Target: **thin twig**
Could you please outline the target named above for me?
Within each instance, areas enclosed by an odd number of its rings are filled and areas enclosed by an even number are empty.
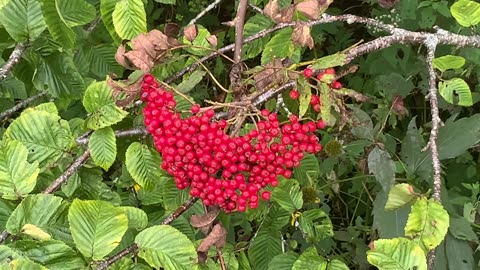
[[[115,136],[115,137],[119,138],[120,137],[125,137],[141,135],[148,135],[148,131],[143,127],[137,127],[137,128],[122,130],[118,130],[114,132]],[[81,136],[77,139],[76,140],[77,145],[83,145],[88,143],[89,141],[89,136],[91,132],[85,136]]]
[[[222,253],[221,249],[217,249],[217,255],[219,259],[221,267],[221,270],[227,270],[225,263],[224,257]]]
[[[260,14],[263,14],[264,12],[262,9],[255,5],[249,2],[248,5],[249,7]]]
[[[203,10],[194,18],[187,24],[189,25],[194,24],[202,17],[208,12],[213,9],[217,5],[222,1],[220,0],[215,0],[215,2],[214,2],[209,5]]]
[[[234,55],[233,59],[235,63],[239,63],[241,62],[242,50],[244,35],[243,36],[244,25],[247,7],[248,7],[248,0],[240,0],[238,5],[237,14],[235,18],[235,40]]]
[[[135,256],[138,250],[138,246],[136,244],[132,244],[115,255],[111,257],[106,260],[97,263],[97,270],[105,270],[111,265],[119,260],[124,257],[130,255]],[[193,206],[198,199],[198,197],[193,197],[188,200],[174,212],[164,219],[161,223],[161,225],[165,225],[169,224],[175,220],[191,207]]]
[[[20,102],[11,108],[1,113],[0,114],[0,121],[7,118],[13,114],[27,106],[32,102],[47,95],[47,92],[41,92]]]
[[[92,22],[89,26],[86,31],[88,32],[86,33],[90,33],[94,31],[94,30],[99,24],[102,20],[101,16],[97,16]]]
[[[4,242],[10,235],[5,229],[0,235],[0,244]]]
[[[21,57],[26,50],[28,48],[29,44],[28,42],[21,42],[23,43],[18,43],[14,49],[9,57],[9,58],[2,68],[0,68],[0,82],[4,80],[11,71],[16,64],[20,61]]]

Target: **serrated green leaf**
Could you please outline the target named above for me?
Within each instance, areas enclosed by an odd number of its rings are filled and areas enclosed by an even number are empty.
[[[172,5],[176,4],[176,0],[155,0],[156,2],[164,4],[174,4]]]
[[[66,48],[74,48],[76,40],[76,35],[74,31],[66,24],[65,20],[57,7],[60,1],[67,1],[65,0],[40,0],[42,13],[46,23],[49,31],[54,38],[58,41]]]
[[[300,76],[298,79],[297,86],[297,90],[298,90],[300,94],[299,99],[299,112],[298,117],[301,118],[304,116],[310,106],[311,96],[312,98],[311,88],[304,76]]]
[[[326,213],[320,209],[314,209],[303,212],[299,219],[299,225],[300,229],[305,236],[307,243],[317,243],[324,238],[333,236],[333,225],[330,219]]]
[[[385,208],[387,210],[394,210],[398,209],[411,202],[418,196],[413,192],[413,188],[411,185],[404,183],[401,184],[398,184],[393,186],[390,190]]]
[[[334,259],[330,261],[329,260],[326,270],[349,270],[349,267],[343,262],[337,259]]]
[[[300,162],[300,166],[293,169],[295,179],[303,186],[313,186],[317,181],[320,174],[319,162],[316,156],[312,154],[305,154],[303,159]]]
[[[101,0],[100,3],[100,11],[102,19],[103,22],[110,35],[117,45],[118,44],[122,41],[115,29],[112,15],[119,0]]]
[[[110,253],[114,248],[118,246],[122,238],[128,227],[128,220],[124,210],[120,208],[103,201],[84,201],[75,199],[69,209],[68,218],[73,238],[77,248],[85,257],[95,260],[101,259]]]
[[[115,102],[112,95],[112,90],[108,86],[104,80],[100,82],[93,82],[86,90],[83,100],[83,104],[87,112],[90,114],[86,120],[85,125],[89,128],[95,130],[110,126],[119,122],[129,114],[127,112],[116,106]]]
[[[334,107],[334,102],[330,93],[331,90],[328,84],[322,82],[321,84],[320,82],[320,99],[321,101],[320,106],[320,110],[321,114],[317,115],[326,122],[326,126],[334,126],[336,121],[336,119],[332,112],[332,110]]]
[[[368,158],[368,166],[370,173],[373,173],[378,183],[380,183],[382,187],[385,192],[389,192],[395,180],[395,164],[388,153],[377,146],[369,153]]]
[[[136,236],[135,241],[139,248],[139,257],[143,258],[149,265],[158,269],[163,268],[167,270],[184,270],[192,269],[197,257],[197,253],[193,244],[186,236],[176,229],[168,225],[157,225],[144,230]]]
[[[21,240],[13,242],[9,246],[13,252],[17,252],[23,254],[23,256],[52,270],[73,270],[85,268],[85,263],[71,247],[60,241],[56,240],[39,241],[25,240]]]
[[[316,60],[312,66],[313,69],[324,69],[332,67],[341,66],[342,66],[346,63],[346,59],[347,55],[344,53],[339,52],[334,54],[323,57],[320,58]]]
[[[67,218],[68,204],[59,197],[56,197],[50,194],[38,194],[26,196],[13,212],[7,222],[6,227],[7,231],[12,234],[20,234],[25,225],[28,224],[34,225],[50,235],[55,239],[70,242],[71,238],[69,231]]]
[[[295,262],[292,268],[292,270],[325,270],[327,266],[327,262],[326,259],[318,255],[318,253],[315,247],[311,247],[307,249],[306,249]]]
[[[270,28],[273,24],[272,20],[266,16],[260,14],[250,17],[246,22],[244,28],[244,36],[247,38],[265,29]],[[259,55],[263,50],[269,39],[270,35],[255,40],[249,43],[244,44],[242,51],[242,55],[243,53],[242,59],[245,60],[253,58]]]
[[[6,245],[0,245],[0,264],[8,263],[10,261],[14,259],[21,258],[22,258],[21,254],[20,254],[12,249]]]
[[[451,7],[450,10],[453,16],[459,24],[464,27],[468,27],[477,25],[480,21],[480,4],[474,1],[466,0],[456,1]]]
[[[121,209],[124,210],[126,215],[128,219],[128,227],[134,229],[141,230],[147,227],[148,223],[148,217],[146,213],[142,210],[138,208],[126,206],[122,206]]]
[[[13,200],[19,199],[32,191],[36,184],[37,177],[39,172],[38,163],[37,161],[30,163],[27,161],[28,155],[28,149],[18,141],[13,140],[5,143],[0,143],[0,193],[2,198]]]
[[[209,43],[207,39],[211,34],[206,28],[201,25],[197,25],[197,35],[193,41],[191,42],[187,40],[185,36],[183,36],[182,42],[185,44],[191,44],[194,46],[192,47],[186,47],[185,50],[190,53],[194,55],[201,56],[203,56],[210,53],[212,51],[204,48],[213,48],[213,46]],[[188,60],[197,62],[195,58],[189,58]]]
[[[426,255],[420,246],[413,241],[403,238],[395,238],[393,239],[382,239],[374,241],[372,249],[367,252],[367,256],[368,262],[382,270],[397,269],[408,269],[427,270]]]
[[[277,186],[272,193],[271,200],[276,202],[284,209],[292,213],[293,212],[302,207],[303,203],[303,194],[300,190],[300,186],[298,182],[294,179],[286,179],[282,177],[279,182],[278,188]]]
[[[162,188],[163,192],[164,206],[167,211],[174,211],[180,207],[186,200],[190,198],[190,195],[188,189],[180,190],[176,187],[175,181],[170,177],[163,177],[160,179],[163,183]]]
[[[269,262],[268,266],[268,270],[291,270],[293,265],[298,258],[299,256],[297,253],[289,251],[290,252],[283,253],[276,256]]]
[[[443,72],[449,69],[457,69],[462,67],[465,63],[465,58],[464,58],[460,56],[448,55],[444,55],[446,56],[439,57],[434,59],[432,63],[434,68],[436,68]]]
[[[286,28],[277,32],[277,34],[272,37],[265,46],[262,55],[261,60],[261,64],[264,65],[270,62],[275,58],[280,59],[292,56],[294,52],[295,47],[292,41],[292,28]]]
[[[0,270],[46,270],[48,269],[44,267],[39,264],[33,262],[29,260],[22,258],[18,258],[6,263],[0,265]]]
[[[0,22],[8,33],[15,41],[20,42],[28,41],[31,42],[37,38],[46,28],[45,22],[42,16],[41,7],[39,2],[35,0],[17,0],[13,1],[9,1],[0,11]]]
[[[183,93],[187,93],[191,91],[199,82],[201,82],[206,73],[205,71],[196,70],[191,74],[179,84],[176,88],[179,92]]]
[[[116,50],[115,46],[109,45],[101,45],[93,47],[89,44],[85,44],[79,51],[76,55],[77,66],[78,64],[77,60],[84,56],[84,60],[87,65],[87,69],[95,76],[99,79],[103,79],[111,73],[116,74],[120,74],[123,72],[123,68],[117,63],[114,57]]]
[[[458,105],[463,106],[473,106],[472,94],[469,86],[463,79],[459,78],[452,78],[454,79],[439,82],[439,92],[442,97],[449,103],[454,104],[454,91],[458,96]]]
[[[27,109],[17,118],[13,121],[5,132],[4,137],[7,141],[14,140],[18,141],[27,147],[29,152],[28,161],[33,162],[37,161],[41,167],[45,166],[60,159],[71,147],[73,139],[66,121],[61,120],[59,116],[42,110],[34,109]]]
[[[106,171],[107,171],[114,162],[116,158],[117,151],[116,142],[116,138],[113,129],[110,127],[106,127],[101,129],[95,130],[92,134],[89,139],[89,147],[91,155],[95,163]]]
[[[122,39],[126,39],[130,40],[134,38],[140,34],[147,32],[146,14],[145,11],[144,4],[142,0],[120,0],[115,6],[114,10],[112,14],[112,19],[115,30]]]
[[[95,7],[91,4],[83,0],[77,0],[73,1],[69,0],[56,0],[57,4],[57,7],[62,18],[69,27],[81,26],[90,22],[95,19],[96,13]]]
[[[128,148],[126,152],[126,166],[129,173],[132,177],[140,186],[148,188],[154,185],[154,183],[159,181],[164,174],[160,168],[161,163],[162,161],[159,153],[148,148],[147,146],[137,142],[133,142]]]
[[[267,269],[269,264],[274,257],[282,253],[281,245],[282,245],[279,231],[260,230],[254,240],[250,244],[248,251],[248,256],[253,267],[253,269]]]
[[[444,239],[449,227],[449,216],[447,212],[440,203],[432,199],[420,199],[412,206],[412,210],[409,216],[405,229],[405,236],[418,239],[424,250],[428,252],[438,246]]]

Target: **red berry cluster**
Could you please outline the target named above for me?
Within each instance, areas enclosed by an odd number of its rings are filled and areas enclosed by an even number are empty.
[[[326,74],[333,75],[335,75],[335,70],[332,68],[328,68],[320,72],[319,72],[316,78],[316,79],[320,81]],[[312,68],[308,67],[306,68],[305,68],[303,72],[305,77],[308,78],[312,77],[313,76],[315,72]],[[330,88],[335,89],[339,89],[343,87],[341,83],[339,81],[335,80],[333,80],[330,84]]]
[[[321,108],[321,100],[319,96],[314,94],[311,95],[310,104],[315,112],[320,112]],[[289,95],[293,100],[297,100],[299,97],[299,92],[295,89],[291,91],[290,91]]]
[[[295,115],[291,116],[288,123],[281,125],[276,114],[262,109],[261,114],[264,119],[256,123],[256,128],[243,136],[230,136],[225,133],[227,125],[225,120],[213,121],[214,111],[210,110],[201,113],[198,104],[191,107],[191,116],[182,119],[180,113],[175,110],[176,103],[172,94],[159,87],[152,76],[148,74],[145,78],[141,95],[141,99],[147,103],[144,109],[144,121],[148,131],[152,134],[156,148],[160,152],[163,159],[161,167],[169,173],[174,176],[177,188],[184,189],[191,186],[190,192],[191,196],[199,196],[205,205],[218,205],[227,212],[235,211],[244,212],[247,207],[254,208],[258,207],[259,195],[265,200],[270,199],[270,192],[263,189],[268,185],[275,187],[278,183],[277,176],[292,177],[292,168],[299,166],[305,153],[316,153],[323,149],[315,133],[318,125],[323,125],[312,121],[302,124]]]

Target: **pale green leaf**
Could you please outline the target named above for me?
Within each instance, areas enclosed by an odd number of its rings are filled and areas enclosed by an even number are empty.
[[[85,125],[89,128],[95,130],[110,126],[119,122],[129,114],[117,106],[116,105],[112,95],[112,91],[104,80],[100,82],[93,82],[86,90],[83,100],[83,104],[89,115],[86,120]]]
[[[452,78],[454,79],[439,82],[439,92],[442,97],[449,103],[454,104],[454,91],[458,96],[458,105],[463,106],[473,106],[472,94],[469,86],[463,79],[459,78]]]
[[[7,5],[10,0],[0,0],[0,10],[3,9],[4,6]]]
[[[158,152],[150,150],[147,146],[137,142],[133,142],[128,148],[126,152],[126,166],[129,173],[132,177],[140,186],[148,188],[154,185],[154,183],[159,181],[164,174],[160,168],[161,162],[161,158]]]
[[[117,154],[116,139],[113,129],[110,127],[106,127],[101,129],[95,130],[92,134],[89,139],[89,147],[91,155],[95,163],[102,168],[107,171],[114,162]]]
[[[124,210],[126,215],[128,219],[128,227],[134,229],[141,230],[147,227],[148,223],[148,218],[146,213],[142,210],[138,208],[127,206],[122,206],[121,209]]]
[[[182,42],[185,44],[191,44],[194,46],[190,47],[185,47],[185,50],[190,53],[194,55],[201,56],[203,56],[210,53],[213,46],[209,43],[207,39],[211,34],[206,28],[200,25],[197,25],[197,31],[198,31],[197,35],[193,41],[191,42],[187,40],[185,36],[183,36]],[[196,58],[192,58],[188,60],[195,61],[196,63]]]
[[[22,258],[18,258],[6,263],[0,265],[0,270],[46,270],[48,269],[44,267],[39,264],[33,262],[29,260]]]
[[[342,66],[346,63],[346,59],[347,55],[344,53],[339,52],[334,54],[319,58],[315,62],[312,66],[313,69],[324,69],[332,67],[341,66]]]
[[[330,261],[329,260],[326,270],[349,270],[349,267],[343,262],[337,259],[334,259]]]
[[[264,65],[270,62],[275,58],[282,59],[286,57],[290,57],[293,55],[295,47],[292,41],[292,28],[286,28],[277,32],[277,34],[272,37],[265,46],[262,55],[261,60],[261,64]]]
[[[380,184],[385,192],[389,192],[389,191],[395,180],[395,164],[388,153],[377,146],[369,153],[368,158],[368,166],[370,173],[373,173],[376,179]]]
[[[293,265],[298,258],[300,256],[296,253],[291,251],[289,252],[280,254],[276,256],[269,262],[268,266],[268,270],[291,270]]]
[[[57,7],[60,1],[69,1],[67,0],[40,0],[42,12],[49,31],[54,38],[62,44],[66,48],[73,48],[75,44],[76,40],[76,35],[74,31],[68,26],[60,11]]]
[[[176,4],[176,0],[155,0],[156,2],[164,4],[174,4],[172,5]]]
[[[15,41],[20,42],[28,41],[31,42],[37,38],[46,28],[45,22],[42,16],[41,8],[39,2],[35,0],[10,0],[0,11],[0,22],[8,33]]]
[[[439,245],[444,239],[449,227],[449,216],[447,212],[440,203],[432,199],[429,200],[425,199],[419,199],[412,207],[405,229],[405,235],[411,238],[415,238],[419,240],[422,246],[426,251],[430,251]]]
[[[432,65],[433,63],[433,67],[438,69],[442,72],[443,72],[449,69],[457,69],[462,67],[465,63],[465,58],[464,58],[460,56],[448,55],[444,55],[446,56],[439,57],[434,59]]]
[[[271,200],[276,202],[284,209],[292,213],[293,212],[301,208],[303,204],[303,194],[300,189],[300,185],[298,183],[295,179],[286,179],[282,177],[280,179],[278,187],[275,188],[272,193]]]
[[[39,172],[38,163],[37,161],[30,163],[27,161],[28,155],[28,149],[18,141],[13,140],[5,143],[0,143],[0,193],[2,198],[14,200],[21,198],[32,191],[36,184],[37,177]]]
[[[395,238],[393,239],[380,239],[371,244],[371,250],[367,252],[367,256],[368,262],[375,266],[380,270],[408,269],[427,270],[426,255],[420,246],[414,241],[404,238]]]
[[[122,41],[115,29],[113,21],[112,15],[115,9],[115,7],[119,0],[101,0],[100,3],[100,11],[102,19],[103,22],[110,35],[114,41],[118,44]]]
[[[128,220],[124,210],[120,208],[103,201],[83,201],[76,198],[70,207],[68,218],[72,235],[78,250],[86,257],[95,260],[101,259],[110,253],[114,248],[118,246],[122,238],[128,227]]]
[[[4,134],[4,138],[8,140],[17,140],[27,147],[29,153],[28,162],[37,162],[43,167],[61,158],[71,147],[73,140],[67,122],[63,120],[57,115],[41,110],[33,108],[25,110],[21,115],[12,122]]]
[[[461,0],[456,2],[451,6],[450,10],[453,16],[459,24],[464,27],[468,27],[477,25],[480,21],[480,4],[474,1],[466,0]]]
[[[325,270],[327,266],[327,262],[326,259],[318,255],[318,253],[315,247],[310,247],[303,252],[293,265],[292,270]]]
[[[303,75],[298,78],[297,89],[300,93],[299,100],[299,109],[298,118],[302,118],[310,107],[310,103],[312,95],[311,89],[310,85]]]
[[[49,240],[51,239],[51,235],[44,231],[40,228],[32,224],[25,224],[22,228],[22,233],[31,237],[38,240]]]
[[[157,225],[144,230],[136,236],[135,241],[139,249],[139,257],[143,258],[149,265],[158,269],[163,268],[166,270],[192,270],[197,257],[197,253],[193,244],[186,236],[176,229],[168,225]]]
[[[308,210],[302,213],[299,219],[299,227],[308,243],[317,243],[321,240],[325,238],[333,236],[333,225],[330,219],[326,213],[320,209],[311,209],[313,210]]]
[[[115,6],[112,16],[113,24],[117,33],[122,39],[126,39],[130,40],[142,33],[145,33],[147,30],[146,15],[143,0],[120,0]]]
[[[70,27],[80,26],[88,23],[95,19],[96,13],[95,7],[91,4],[83,0],[56,0],[58,10],[66,24]]]
[[[196,70],[191,74],[179,84],[176,88],[179,92],[183,93],[187,93],[191,91],[199,82],[201,82],[206,73],[205,71]]]
[[[274,257],[282,253],[282,243],[280,237],[280,232],[276,231],[260,230],[257,235],[254,239],[250,244],[248,251],[249,260],[253,267],[253,269],[267,269],[269,264]]]
[[[413,187],[410,185],[406,183],[401,183],[403,184],[398,184],[393,186],[390,190],[385,208],[387,210],[396,210],[413,201],[417,196],[413,191]]]

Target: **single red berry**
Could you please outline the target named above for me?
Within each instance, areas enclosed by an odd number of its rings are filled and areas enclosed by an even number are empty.
[[[319,119],[321,120],[318,120],[317,124],[317,128],[320,129],[324,129],[326,126],[325,121],[323,119]]]
[[[312,68],[308,67],[304,69],[303,73],[306,78],[310,78],[313,74],[314,72]]]
[[[339,82],[335,80],[335,82],[334,80],[331,84],[331,88],[334,89],[338,89],[342,88],[342,84]]]
[[[319,113],[321,110],[321,105],[319,104],[315,104],[313,107],[313,109],[314,111]]]
[[[193,106],[192,104],[191,111],[194,115],[195,114],[199,113],[200,109],[200,106],[198,104],[194,104]]]
[[[144,82],[147,84],[151,84],[155,81],[154,77],[150,74],[146,74],[144,77]]]
[[[335,74],[335,70],[332,68],[328,68],[324,70],[324,73],[327,74]]]
[[[326,73],[319,73],[316,78],[316,79],[320,81],[323,77],[325,74],[328,74]]]
[[[291,91],[290,91],[289,95],[291,99],[296,100],[299,98],[299,92],[295,89]]]
[[[266,201],[270,199],[271,195],[272,194],[268,191],[265,191],[261,194],[262,198],[262,199],[266,200]]]
[[[310,104],[313,105],[320,104],[320,97],[316,95],[312,95],[311,97]]]

